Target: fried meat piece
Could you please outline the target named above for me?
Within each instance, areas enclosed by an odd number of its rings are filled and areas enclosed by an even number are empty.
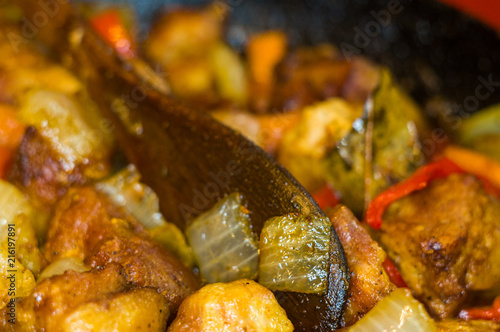
[[[120,264],[125,270],[127,281],[137,287],[152,287],[156,289],[167,299],[170,311],[175,313],[182,300],[199,287],[198,281],[191,271],[162,247],[151,240],[141,225],[125,212],[111,204],[105,196],[88,187],[70,190],[58,203],[48,236],[45,251],[45,257],[50,262],[59,257],[75,256],[85,260],[86,265],[96,268],[101,268],[113,262]]]
[[[396,289],[395,285],[391,283],[382,265],[386,257],[384,250],[374,241],[347,207],[340,205],[335,208],[327,211],[327,215],[330,219],[339,237],[341,243],[344,249],[350,273],[350,287],[346,306],[342,320],[341,327],[351,326],[375,306],[377,302]]]
[[[9,180],[25,191],[30,198],[39,198],[34,200],[37,206],[53,205],[57,200],[66,190],[70,184],[77,184],[82,182],[82,174],[78,172],[67,174],[62,165],[60,159],[52,149],[46,139],[39,135],[34,127],[29,127],[20,145],[9,176]]]
[[[379,234],[380,241],[389,256],[399,268],[402,276],[417,298],[425,304],[432,315],[441,319],[453,317],[472,291],[477,290],[485,291],[493,288],[500,283],[500,201],[486,194],[479,180],[470,175],[454,174],[445,179],[435,180],[429,187],[403,198],[392,204],[384,216],[384,222]]]
[[[274,93],[270,95],[272,99],[271,105],[279,109],[288,110],[292,110],[303,107],[312,103],[324,100],[333,97],[339,96],[343,85],[347,78],[351,69],[351,63],[339,57],[336,49],[330,45],[324,44],[313,47],[305,47],[297,49],[286,58],[277,69],[277,82]]]
[[[66,169],[66,165],[52,148],[47,139],[40,135],[34,127],[28,127],[16,154],[8,177],[9,181],[26,193],[35,208],[45,211],[54,205],[59,198],[64,194],[70,185],[76,185],[84,183],[84,177],[81,169],[77,167],[70,170]]]

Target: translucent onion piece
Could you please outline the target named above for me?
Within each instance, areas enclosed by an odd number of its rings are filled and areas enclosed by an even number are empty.
[[[202,276],[208,283],[223,282],[228,282],[243,278],[256,279],[258,270],[258,248],[257,241],[251,230],[249,217],[246,208],[242,206],[241,197],[238,193],[233,193],[199,216],[187,227],[186,234],[191,245]]]
[[[105,194],[117,205],[123,207],[135,217],[140,222],[149,229],[165,225],[166,222],[159,210],[159,200],[156,194],[151,188],[140,182],[141,176],[133,164],[109,178],[96,184],[96,189]]]
[[[429,332],[438,331],[434,322],[430,317],[421,303],[412,297],[410,290],[405,288],[399,288],[377,303],[375,307],[349,329],[350,332],[365,331],[378,332],[376,331],[420,332]]]
[[[157,332],[165,332],[170,310],[165,297],[151,288],[140,288],[105,296],[92,301],[81,303],[73,309],[68,312],[67,316],[62,319],[58,331],[62,332],[105,331],[140,332],[142,331]]]
[[[291,214],[272,218],[266,221],[260,236],[260,249],[259,282],[263,285],[272,290],[289,291],[320,294],[326,292],[328,284],[329,250],[331,225],[327,218],[322,218],[307,216],[299,216]]]
[[[74,257],[64,257],[53,262],[44,269],[40,275],[37,281],[38,283],[46,279],[55,275],[59,275],[64,274],[65,271],[69,270],[73,270],[80,273],[85,272],[91,269],[85,265],[81,259]]]

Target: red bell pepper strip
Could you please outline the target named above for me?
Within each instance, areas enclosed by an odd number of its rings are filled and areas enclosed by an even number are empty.
[[[319,207],[323,210],[329,207],[333,207],[340,203],[340,199],[330,185],[326,184],[320,189],[312,194],[312,196],[316,202],[317,202]]]
[[[405,180],[385,190],[372,200],[367,210],[365,217],[365,221],[372,227],[377,230],[381,228],[383,214],[389,205],[395,201],[415,191],[425,188],[433,180],[446,177],[453,173],[464,173],[464,171],[446,157],[437,161],[433,162],[418,169],[415,173]]]
[[[495,298],[492,307],[480,308],[473,308],[461,310],[459,314],[459,318],[466,320],[476,319],[485,320],[494,320],[500,322],[500,296]]]
[[[108,44],[116,49],[117,52],[122,56],[126,58],[132,58],[136,56],[136,53],[131,35],[124,25],[121,18],[120,14],[117,10],[109,9],[92,17],[90,21],[93,27]]]
[[[399,271],[392,261],[388,258],[386,258],[382,265],[386,272],[391,282],[398,287],[402,288],[404,287],[408,287],[407,285],[400,274]]]

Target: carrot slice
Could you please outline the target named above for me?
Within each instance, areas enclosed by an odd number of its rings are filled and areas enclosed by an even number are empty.
[[[16,119],[16,115],[14,109],[7,105],[0,105],[0,178],[4,178],[17,147],[21,141],[26,127]]]
[[[257,83],[265,85],[271,85],[274,80],[274,68],[283,58],[286,52],[287,39],[284,33],[279,31],[269,31],[252,37],[249,42],[247,50],[251,73],[253,78]]]
[[[500,163],[484,155],[474,151],[453,145],[449,145],[444,151],[444,156],[453,162],[466,172],[488,181],[495,187],[500,188]]]

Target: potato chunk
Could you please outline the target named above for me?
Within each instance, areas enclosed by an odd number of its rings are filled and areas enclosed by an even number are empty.
[[[325,158],[333,146],[352,129],[352,124],[357,117],[361,115],[362,109],[362,105],[349,103],[339,98],[332,98],[325,101],[311,105],[303,109],[298,121],[298,125],[289,130],[284,134],[278,150],[278,161],[282,163],[301,183],[307,190],[312,191],[318,190],[326,180],[327,168],[326,170]]]
[[[62,331],[118,331],[122,332],[145,331],[165,331],[169,312],[167,302],[163,296],[152,289],[144,288],[116,294],[100,301],[86,303],[80,306],[67,316],[62,325]]]
[[[252,280],[242,279],[229,283],[217,283],[206,286],[187,298],[180,306],[177,317],[169,328],[168,332],[191,331],[244,331],[248,332],[257,331],[261,332],[274,331],[293,331],[293,326],[287,317],[284,309],[280,307],[272,292]]]

